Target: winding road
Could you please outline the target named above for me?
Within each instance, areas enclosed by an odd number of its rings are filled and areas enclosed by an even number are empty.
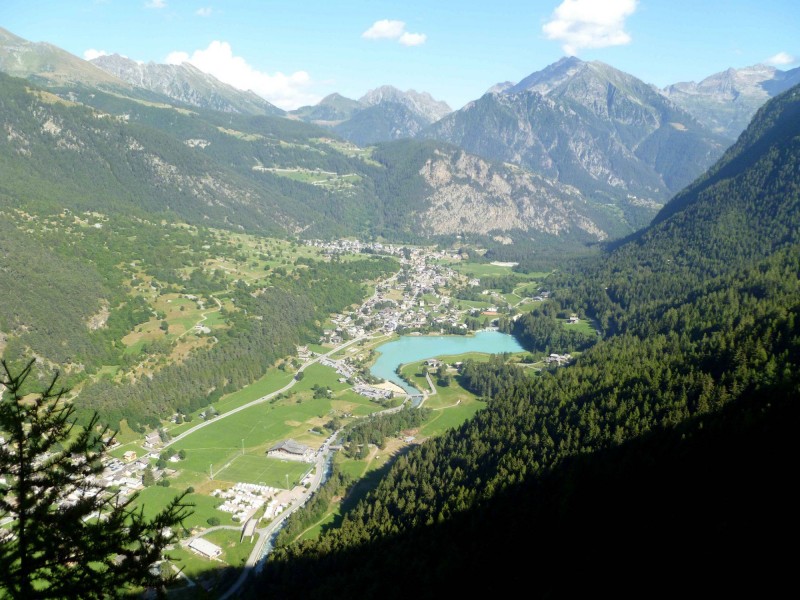
[[[171,446],[195,432],[220,420],[246,409],[269,400],[277,395],[285,392],[294,386],[299,381],[294,377],[290,382],[283,387],[279,389],[250,402],[220,414],[216,417],[212,419],[199,424],[176,436],[162,446],[164,448]],[[328,352],[317,356],[307,361],[298,368],[298,373],[303,371],[308,367],[316,363],[322,358],[329,357],[339,351],[361,340],[369,339],[370,336],[365,335],[350,340],[334,348]]]

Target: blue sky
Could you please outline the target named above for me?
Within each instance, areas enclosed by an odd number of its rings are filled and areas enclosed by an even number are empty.
[[[89,51],[121,54],[136,60],[161,62],[187,60],[238,87],[250,88],[285,109],[315,102],[333,91],[355,99],[381,84],[427,92],[457,108],[483,94],[494,83],[509,80],[515,82],[570,53],[586,60],[600,60],[660,87],[678,81],[696,81],[727,68],[770,62],[782,70],[800,66],[800,11],[795,0],[513,0],[492,2],[469,0],[292,0],[0,0],[0,26],[30,41],[47,41],[79,56],[93,56]]]

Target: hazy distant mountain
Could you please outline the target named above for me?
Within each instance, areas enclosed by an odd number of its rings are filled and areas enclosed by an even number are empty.
[[[343,137],[359,145],[364,146],[386,141],[412,138],[425,128],[430,122],[404,105],[396,102],[385,101],[358,111],[349,119],[335,126],[334,131]]]
[[[413,90],[409,90],[404,92],[391,86],[386,85],[369,91],[358,100],[361,104],[369,107],[385,103],[397,103],[404,106],[417,115],[431,123],[436,121],[453,111],[446,102],[436,100],[426,92],[419,93]]]
[[[81,84],[113,88],[117,87],[130,88],[129,84],[91,64],[51,44],[31,42],[17,36],[0,27],[0,70],[13,76],[29,79],[46,86],[59,86]]]
[[[715,132],[733,140],[746,128],[757,109],[769,99],[800,82],[800,68],[783,72],[771,66],[761,64],[739,69],[731,69],[709,76],[698,83],[692,82],[677,83],[666,87],[663,91],[664,95],[689,112],[699,121]]]
[[[242,91],[220,81],[213,76],[201,71],[189,63],[174,65],[150,63],[143,64],[116,54],[96,58],[90,62],[101,69],[133,85],[153,91],[189,105],[226,112],[260,115],[284,115],[283,111],[251,91]]]
[[[302,120],[322,125],[335,125],[350,118],[356,112],[364,108],[359,101],[347,98],[337,93],[333,93],[323,98],[317,105],[311,106],[305,106],[295,110],[290,111],[289,115],[293,116]]]
[[[332,93],[315,106],[302,107],[290,113],[294,117],[320,125],[333,127],[338,134],[359,145],[368,145],[380,142],[414,137],[422,129],[451,112],[451,108],[444,102],[435,100],[431,95],[425,92],[419,93],[413,90],[404,92],[391,86],[382,86],[368,92],[357,101]]]
[[[631,225],[637,227],[647,223],[657,206],[700,174],[721,154],[728,143],[711,132],[649,85],[632,76],[599,62],[585,62],[573,57],[563,59],[541,71],[532,74],[502,93],[487,94],[425,129],[420,136],[450,142],[474,154],[523,166],[552,179],[575,186],[588,198],[602,199],[640,213],[641,222],[634,216]]]

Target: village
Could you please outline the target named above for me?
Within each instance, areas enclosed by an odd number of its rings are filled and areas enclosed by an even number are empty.
[[[332,316],[319,342],[326,347],[342,348],[350,340],[385,339],[397,334],[420,335],[427,333],[467,333],[477,325],[484,329],[496,329],[498,319],[503,313],[513,320],[517,315],[513,305],[495,290],[481,289],[481,278],[461,273],[454,267],[463,259],[460,254],[432,249],[361,242],[357,240],[338,240],[329,242],[308,241],[325,256],[359,253],[392,255],[401,263],[399,272],[375,284],[374,292],[359,306]],[[294,487],[281,488],[261,483],[239,482],[211,490],[210,495],[216,499],[215,510],[229,515],[229,520],[240,526],[242,539],[255,536],[259,521],[272,522],[290,507],[307,499],[313,479],[319,480],[319,462],[334,440],[329,438],[318,451],[291,439],[280,440],[267,450],[266,457],[286,461],[308,463],[308,469]],[[105,454],[102,460],[103,470],[91,482],[124,502],[151,485],[169,485],[169,480],[179,474],[185,454],[170,447],[172,442],[169,433],[162,428],[146,435],[137,450]],[[352,346],[346,352],[322,354],[300,345],[296,357],[304,364],[315,362],[336,372],[339,383],[347,383],[355,393],[388,408],[401,404],[408,392],[394,383],[377,379],[369,373],[369,364],[375,353]],[[223,550],[202,537],[205,527],[181,542],[182,546],[209,559],[216,559]],[[538,288],[529,295],[520,295],[518,304],[542,302],[548,298],[548,292]],[[481,302],[463,302],[454,295],[463,289],[476,289]],[[542,359],[546,364],[561,365],[570,362],[571,356],[552,354]],[[79,503],[81,492],[78,488],[63,501],[67,504]],[[213,409],[208,409],[198,416],[205,422],[219,416]],[[109,451],[120,446],[113,438],[106,441]],[[219,519],[212,517],[208,520],[212,530]],[[437,359],[430,359],[425,365],[439,366]]]
[[[466,332],[468,328],[464,321],[466,316],[490,317],[484,321],[490,327],[495,324],[497,317],[510,309],[504,298],[493,290],[481,290],[486,306],[480,309],[462,305],[453,296],[453,292],[460,287],[480,288],[480,279],[467,277],[449,265],[462,260],[461,254],[427,248],[389,245],[378,243],[366,243],[355,240],[337,240],[332,242],[312,241],[307,243],[329,256],[351,253],[377,253],[395,256],[403,267],[398,274],[380,283],[373,294],[356,310],[332,316],[334,327],[326,330],[321,341],[335,344],[368,334],[383,333],[408,333],[412,335],[424,332],[455,333],[454,328]],[[548,297],[548,292],[544,291],[531,298],[524,298],[520,301],[542,301]]]

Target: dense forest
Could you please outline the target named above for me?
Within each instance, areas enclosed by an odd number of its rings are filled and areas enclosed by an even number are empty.
[[[651,227],[609,254],[560,275],[551,285],[558,305],[597,319],[606,335],[569,366],[534,378],[516,378],[511,386],[490,388],[495,397],[470,422],[403,455],[371,494],[345,515],[340,528],[276,551],[253,589],[253,595],[321,597],[400,597],[399,581],[416,581],[423,591],[524,589],[536,597],[593,589],[632,595],[646,581],[659,590],[690,581],[683,559],[701,588],[733,589],[733,579],[717,580],[696,561],[733,560],[727,568],[747,560],[752,570],[741,581],[768,589],[773,582],[759,579],[756,556],[779,527],[797,523],[787,504],[785,481],[795,455],[786,419],[796,419],[800,370],[800,87],[775,98],[757,113],[750,128],[709,173],[676,197]],[[496,365],[474,365],[470,379],[478,381]],[[682,565],[667,564],[670,552],[677,552]],[[604,551],[619,546],[618,562]]]
[[[158,427],[159,419],[176,411],[187,414],[215,401],[222,395],[242,388],[263,375],[268,367],[282,357],[294,354],[297,345],[317,341],[321,332],[319,324],[331,313],[361,301],[366,292],[360,282],[386,275],[396,269],[397,262],[388,258],[373,257],[366,260],[346,262],[303,261],[304,268],[299,273],[271,279],[269,287],[262,288],[240,283],[232,296],[238,310],[225,313],[229,328],[219,333],[217,343],[207,349],[200,349],[182,362],[167,365],[151,377],[144,377],[133,383],[115,383],[103,379],[85,388],[80,395],[80,414],[98,411],[109,424],[116,425],[124,418],[134,429],[143,424]]]

